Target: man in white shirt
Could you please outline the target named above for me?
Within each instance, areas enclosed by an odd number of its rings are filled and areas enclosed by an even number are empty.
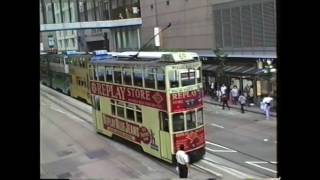
[[[221,90],[222,95],[227,93],[226,92],[227,87],[223,84],[220,90]]]
[[[179,177],[182,178],[187,178],[188,174],[189,161],[189,157],[188,156],[184,150],[184,145],[182,145],[184,144],[180,145],[179,149],[176,154],[176,158],[179,170]]]
[[[270,118],[270,114],[271,102],[273,99],[274,98],[270,97],[270,95],[266,97],[265,96],[262,102],[265,104],[265,111],[267,120],[271,119]]]
[[[237,103],[238,94],[238,90],[237,86],[233,86],[232,90],[231,91],[232,98],[232,102],[235,106]]]

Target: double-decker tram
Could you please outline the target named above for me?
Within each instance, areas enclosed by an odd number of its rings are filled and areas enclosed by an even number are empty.
[[[91,58],[91,55],[85,52],[71,51],[67,51],[65,55],[67,64],[68,64],[69,68],[69,74],[71,79],[70,84],[70,96],[75,98],[81,101],[86,103],[91,104],[91,97],[88,90],[89,90],[88,66]]]
[[[110,137],[117,136],[132,142],[142,147],[143,151],[156,157],[171,163],[175,162],[175,154],[181,144],[184,144],[185,150],[189,155],[191,162],[198,161],[205,153],[205,138],[203,117],[202,82],[201,63],[197,54],[190,52],[138,52],[124,52],[118,54],[117,58],[111,58],[107,60],[99,61],[100,60],[92,61],[89,68],[90,84],[90,90],[92,97],[93,117],[95,121],[96,131]]]
[[[40,55],[40,82],[45,85],[50,87],[52,86],[50,78],[51,74],[50,76],[49,65],[49,54],[46,52],[41,52]]]
[[[51,82],[51,87],[56,90],[65,94],[70,95],[70,83],[71,79],[69,73],[69,67],[67,63],[66,62],[66,58],[67,56],[61,52],[57,52],[56,54],[52,54],[48,57],[49,65],[50,78]]]

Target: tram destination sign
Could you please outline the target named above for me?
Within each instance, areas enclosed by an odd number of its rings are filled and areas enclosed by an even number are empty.
[[[166,94],[162,92],[154,91],[143,89],[136,88],[117,85],[96,82],[91,80],[90,85],[91,93],[97,95],[124,101],[128,102],[142,105],[155,108],[162,110],[166,110]]]
[[[171,111],[174,112],[184,111],[189,109],[201,107],[203,105],[202,96],[202,89],[198,89],[198,90],[187,91],[183,92],[173,93],[171,95]]]

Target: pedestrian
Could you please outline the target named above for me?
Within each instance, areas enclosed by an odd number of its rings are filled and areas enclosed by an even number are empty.
[[[211,82],[210,89],[210,93],[212,98],[214,98],[214,84],[215,83]]]
[[[262,101],[265,105],[265,111],[266,119],[268,120],[270,119],[270,115],[271,103],[273,99],[270,94],[268,96],[264,97],[263,101]]]
[[[226,94],[227,86],[226,88],[225,84],[223,84],[220,89],[220,90],[223,96],[223,94]]]
[[[238,99],[239,102],[241,106],[241,112],[244,113],[245,111],[244,110],[244,106],[246,103],[246,98],[241,92],[240,95]]]
[[[253,85],[251,85],[249,91],[249,100],[250,106],[253,106],[254,104],[253,100],[254,98],[254,92]]]
[[[222,108],[224,111],[225,105],[226,105],[230,111],[230,108],[228,104],[228,95],[226,94],[222,94]]]
[[[187,178],[188,176],[188,169],[190,165],[189,164],[189,157],[184,150],[184,146],[182,143],[179,147],[179,149],[176,154],[176,158],[178,167],[179,175],[180,178]]]
[[[239,94],[238,89],[236,85],[234,85],[231,91],[232,103],[235,105],[237,105],[237,99]]]
[[[222,94],[219,88],[216,90],[216,95],[218,99],[218,102],[221,102],[221,98]]]

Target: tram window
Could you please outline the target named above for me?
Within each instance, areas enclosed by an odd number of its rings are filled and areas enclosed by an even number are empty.
[[[99,112],[100,110],[100,97],[99,96],[95,96],[96,108]]]
[[[112,70],[113,72],[112,67],[106,67],[106,82],[111,82],[112,83],[113,82],[112,77]]]
[[[135,86],[143,87],[141,86],[143,86],[142,79],[142,71],[141,69],[137,69],[135,68],[133,72],[134,87]]]
[[[174,69],[173,71],[169,71],[168,75],[169,75],[170,88],[174,88],[179,86],[178,80],[177,73]]]
[[[198,110],[197,113],[197,126],[203,125],[203,109],[202,108]]]
[[[111,111],[112,115],[116,115],[115,107],[114,100],[111,100]]]
[[[155,89],[155,75],[153,67],[152,69],[150,69],[146,68],[145,71],[144,75],[145,85],[146,88],[150,88]]]
[[[162,131],[170,132],[169,131],[169,126],[168,122],[169,124],[168,118],[168,114],[164,112],[159,112],[160,126],[162,127],[160,127]]]
[[[184,71],[180,74],[181,80],[181,84],[182,86],[186,86],[195,84],[195,71],[191,69],[187,69],[189,70],[181,70]]]
[[[142,112],[136,111],[136,114],[137,122],[142,123]]]
[[[126,107],[133,109],[136,107],[132,104],[128,103],[126,103]]]
[[[90,80],[93,80],[93,73],[94,69],[90,68],[89,71]]]
[[[96,71],[96,67],[94,65],[93,74],[94,80],[97,80]]]
[[[124,107],[118,106],[117,107],[117,116],[124,118],[125,118],[124,109]]]
[[[98,80],[101,81],[105,81],[105,68],[102,66],[98,66]]]
[[[202,72],[200,66],[198,69],[197,67],[196,73],[197,83],[201,83],[201,76]]]
[[[127,115],[127,119],[134,121],[134,110],[127,108],[126,111]]]
[[[114,79],[115,83],[122,84],[121,71],[117,70],[117,72],[115,69],[114,74]]]
[[[157,81],[156,79],[157,84],[157,88],[160,90],[165,90],[165,80],[164,71],[161,69],[157,69],[157,75],[156,73]]]
[[[193,111],[186,113],[186,119],[187,125],[187,129],[191,129],[196,127],[196,121],[195,112]]]
[[[184,114],[182,113],[176,113],[178,114],[173,114],[172,118],[173,124],[173,131],[175,132],[179,131],[183,131],[184,129]]]
[[[132,85],[132,72],[130,68],[124,68],[123,71],[124,84],[128,85]]]

